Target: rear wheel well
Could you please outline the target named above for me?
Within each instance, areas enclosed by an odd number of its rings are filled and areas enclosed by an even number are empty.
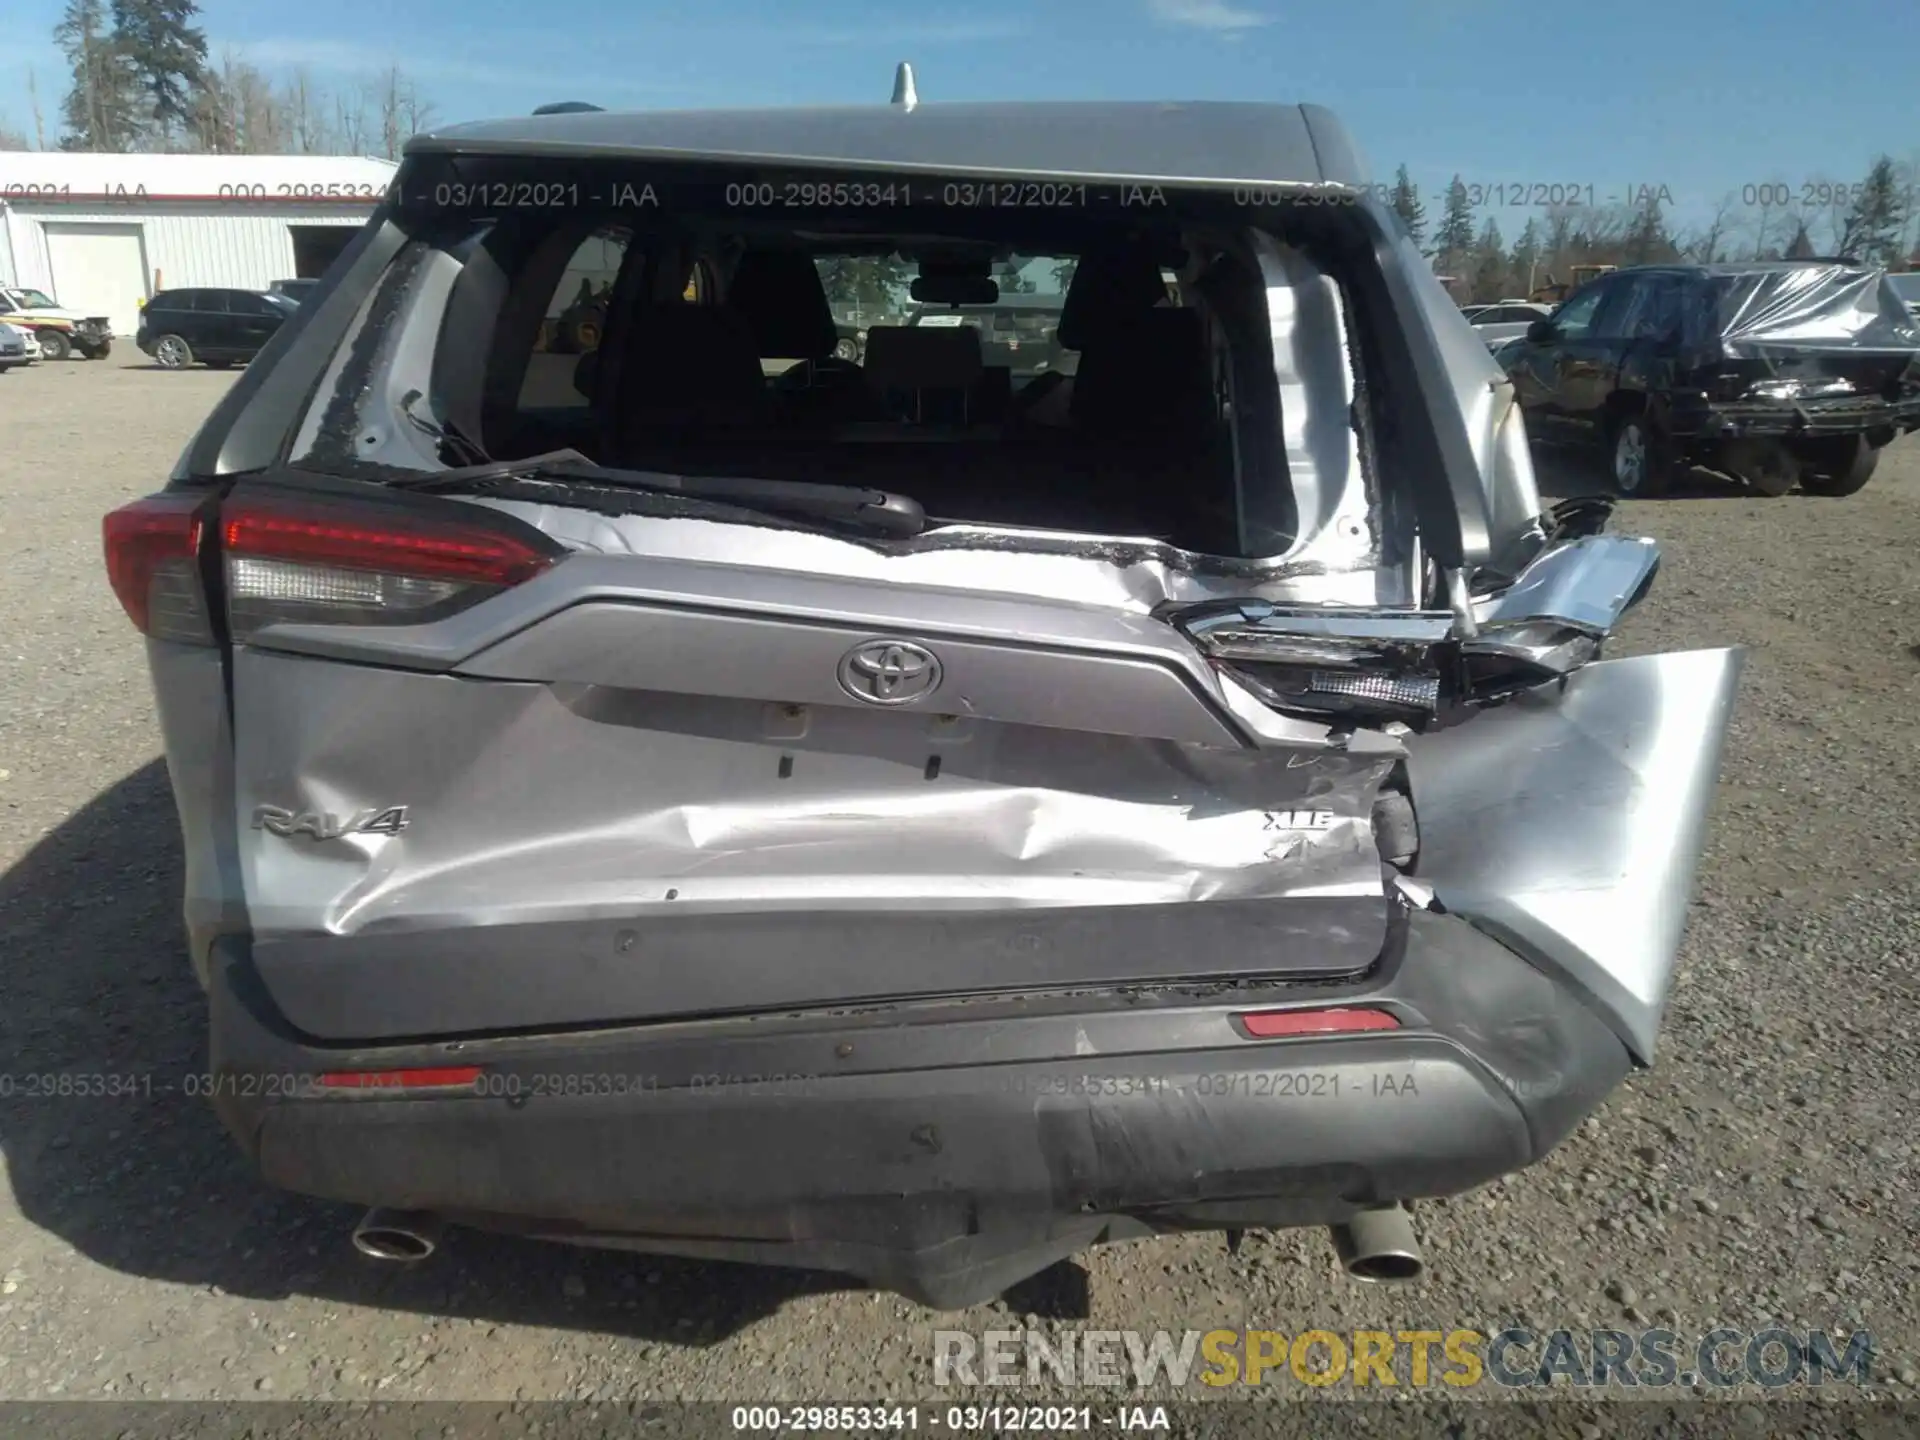
[[[1644,415],[1648,409],[1645,395],[1640,392],[1615,390],[1608,398],[1604,407],[1604,414],[1609,431],[1623,418],[1630,415]]]

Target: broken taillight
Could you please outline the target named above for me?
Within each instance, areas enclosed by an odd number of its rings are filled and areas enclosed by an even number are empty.
[[[431,1089],[472,1088],[480,1079],[484,1070],[477,1066],[451,1066],[447,1067],[425,1067],[380,1071],[351,1071],[325,1072],[318,1076],[318,1085],[328,1089],[351,1090]]]
[[[221,508],[218,538],[224,569],[228,620],[233,638],[239,642],[274,624],[387,625],[426,623],[456,612],[543,572],[561,552],[506,527],[469,519],[416,514],[393,507],[246,497],[229,499]]]
[[[396,625],[437,620],[541,573],[563,552],[532,532],[485,520],[417,513],[394,506],[282,498],[230,497],[215,511],[205,495],[166,493],[137,501],[105,516],[103,534],[109,581],[134,625],[153,638],[205,644],[215,639],[200,570],[201,545],[210,530],[223,564],[227,616],[231,637],[242,642],[271,624]]]
[[[110,584],[130,619],[144,633],[156,639],[203,644],[211,644],[213,636],[198,570],[204,496],[174,493],[147,497],[109,513],[103,520],[103,545]]]
[[[1274,1010],[1243,1013],[1237,1017],[1249,1037],[1259,1039],[1359,1033],[1398,1029],[1401,1025],[1395,1016],[1385,1010],[1363,1007],[1334,1007],[1330,1008]]]

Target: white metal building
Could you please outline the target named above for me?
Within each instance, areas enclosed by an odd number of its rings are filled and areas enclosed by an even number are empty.
[[[320,276],[381,199],[396,167],[385,160],[351,157],[0,152],[0,282],[43,290],[69,310],[109,317],[116,336],[135,332],[140,304],[159,290],[192,285],[263,289],[276,279]]]

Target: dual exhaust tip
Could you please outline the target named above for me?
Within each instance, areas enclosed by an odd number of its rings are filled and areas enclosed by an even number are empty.
[[[1415,1236],[1408,1211],[1400,1204],[1359,1210],[1346,1223],[1332,1227],[1332,1235],[1337,1254],[1347,1275],[1367,1283],[1408,1283],[1419,1279],[1425,1272],[1424,1257]]]
[[[1370,1283],[1406,1283],[1419,1279],[1426,1267],[1406,1208],[1397,1204],[1361,1210],[1331,1232],[1342,1267],[1354,1279]],[[373,1208],[362,1217],[352,1232],[353,1245],[363,1256],[391,1263],[414,1264],[430,1258],[439,1247],[443,1226],[439,1218],[428,1212]]]
[[[392,1263],[411,1264],[426,1260],[438,1249],[443,1226],[438,1217],[426,1212],[376,1208],[368,1210],[351,1233],[353,1245],[363,1256]]]

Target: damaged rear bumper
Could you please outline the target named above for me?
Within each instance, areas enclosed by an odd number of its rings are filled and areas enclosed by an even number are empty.
[[[1798,402],[1688,403],[1670,402],[1664,415],[1667,431],[1678,438],[1701,442],[1749,437],[1836,436],[1886,430],[1896,434],[1920,428],[1920,396],[1893,401],[1878,397],[1856,396]]]
[[[873,1011],[682,1022],[588,1032],[344,1050],[306,1043],[278,1018],[240,939],[218,942],[212,988],[212,1054],[220,1114],[271,1183],[318,1197],[439,1212],[466,1223],[577,1243],[834,1270],[941,1307],[975,1304],[1087,1245],[1163,1230],[1333,1224],[1367,1204],[1457,1193],[1537,1160],[1618,1084],[1632,1065],[1627,1048],[1581,993],[1454,916],[1405,913],[1381,962],[1361,983],[1321,987],[1247,983],[1203,993],[1170,988],[877,1007]],[[1331,1037],[1255,1040],[1237,1017],[1252,1009],[1371,1006],[1392,1014],[1399,1028]],[[453,1091],[329,1090],[316,1083],[322,1073],[419,1067],[478,1066],[481,1078]]]

